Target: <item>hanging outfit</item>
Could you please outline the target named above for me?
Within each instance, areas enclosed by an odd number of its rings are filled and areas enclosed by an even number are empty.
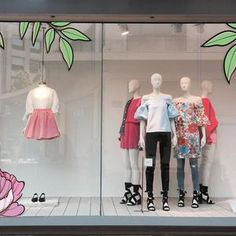
[[[201,146],[200,139],[199,127],[206,126],[209,122],[207,118],[204,113],[204,108],[201,100],[191,101],[186,101],[181,98],[176,98],[174,102],[178,110],[180,115],[175,119],[176,127],[176,131],[178,140],[177,145],[174,149],[175,156],[177,159],[177,174],[178,186],[179,190],[184,190],[184,173],[185,159],[189,159],[191,169],[193,186],[194,190],[199,191],[199,184],[198,163],[198,159],[202,154],[202,150]]]
[[[173,103],[170,95],[160,94],[158,97],[149,99],[142,104],[137,111],[135,115],[136,119],[142,119],[147,121],[146,130],[145,144],[146,158],[151,158],[152,160],[153,166],[146,168],[146,191],[152,193],[153,191],[153,180],[156,160],[156,156],[157,142],[159,142],[160,146],[161,177],[162,179],[162,191],[169,191],[169,166],[171,150],[171,130],[170,119],[178,116],[178,112]]]
[[[141,102],[141,98],[137,98],[135,99],[131,98],[126,104],[124,111],[123,118],[119,133],[120,133],[120,147],[123,149],[138,149],[139,136],[140,132],[140,124],[139,120],[135,119],[134,115],[138,107],[140,106]]]
[[[59,107],[59,103],[57,95],[55,90],[50,88],[45,85],[40,86],[31,90],[28,94],[26,102],[26,110],[23,120],[28,119],[26,127],[24,133],[25,138],[29,139],[42,140],[48,140],[56,138],[60,136],[60,133],[56,121],[54,114],[58,112]]]
[[[210,170],[213,163],[214,157],[215,145],[217,141],[217,137],[216,130],[218,126],[218,121],[217,121],[214,109],[208,97],[205,98],[202,98],[202,102],[204,107],[204,111],[210,122],[205,128],[206,128],[206,144],[203,149],[201,161],[200,170],[200,183],[204,185],[204,186],[208,186],[209,185],[210,175]]]

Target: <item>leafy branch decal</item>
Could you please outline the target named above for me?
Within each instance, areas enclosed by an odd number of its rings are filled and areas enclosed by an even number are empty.
[[[70,42],[71,41],[91,41],[91,40],[88,36],[81,32],[77,29],[70,26],[72,22],[46,22],[47,27],[45,32],[43,36],[43,43],[45,43],[46,47],[46,52],[49,53],[53,44],[55,41],[56,36],[58,37],[59,41],[59,49],[63,59],[65,62],[68,68],[68,70],[70,70],[73,64],[74,60],[74,53],[73,48]],[[28,30],[30,25],[32,25],[32,29],[31,36],[32,45],[34,46],[37,40],[43,22],[20,22],[19,25],[19,35],[21,40],[23,40]],[[3,50],[4,48],[4,39],[1,32],[0,33],[0,46]]]
[[[236,38],[236,23],[228,23],[227,25],[231,28],[235,29],[233,30],[226,30],[219,33],[215,35],[204,43],[204,44],[201,45],[201,47],[211,47],[218,46],[223,47],[229,45],[234,42],[235,42]],[[224,72],[227,82],[230,83],[230,81],[236,69],[236,43],[234,43],[234,45],[228,49],[224,58],[223,67]]]

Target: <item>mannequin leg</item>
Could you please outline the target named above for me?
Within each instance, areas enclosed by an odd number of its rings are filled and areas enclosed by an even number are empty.
[[[125,162],[126,175],[125,180],[125,192],[123,197],[120,202],[120,204],[126,204],[130,199],[132,195],[132,194],[131,190],[130,190],[132,186],[131,179],[131,166],[129,154],[129,150],[127,149],[124,150]]]
[[[162,190],[165,192],[169,191],[169,168],[171,149],[171,133],[167,133],[160,137],[160,154],[161,170],[162,186]]]
[[[156,158],[157,140],[156,135],[153,133],[147,133],[146,136],[145,149],[146,147],[146,158],[148,158],[152,159],[153,165],[146,168],[146,191],[151,194],[153,193],[153,185],[155,166]]]
[[[140,183],[140,172],[138,164],[139,150],[137,149],[129,149],[130,164],[132,175],[131,181],[133,185],[139,185]]]
[[[201,203],[205,202],[209,204],[214,204],[214,201],[210,199],[208,192],[209,180],[210,180],[211,168],[214,160],[215,152],[215,144],[208,144],[204,147],[203,151],[202,160],[200,168],[201,172],[200,173],[201,182],[200,180],[200,196],[199,198]]]
[[[210,175],[211,173],[211,168],[214,160],[215,148],[215,144],[206,144],[204,148],[203,147],[203,152],[201,160],[200,169],[199,174],[200,172],[200,183],[205,186],[209,186]]]
[[[146,192],[148,192],[147,207],[148,210],[151,211],[155,211],[156,208],[155,208],[153,200],[154,200],[153,193],[153,184],[155,167],[156,159],[156,154],[157,144],[158,138],[157,140],[158,135],[155,133],[147,133],[146,136],[145,144],[146,154],[146,158],[148,158],[152,159],[152,166],[148,166],[146,169]]]
[[[124,154],[125,160],[124,158],[125,164],[125,169],[126,173],[125,180],[126,183],[131,183],[132,173],[131,167],[130,156],[129,149],[124,149]]]
[[[194,189],[193,191],[193,195],[191,207],[194,208],[198,208],[199,206],[199,193],[200,189],[199,185],[199,181],[198,164],[198,159],[190,158],[189,161],[189,165],[190,163],[192,177],[193,189]]]
[[[131,168],[132,176],[131,180],[132,178],[133,191],[132,195],[127,204],[128,206],[132,206],[136,205],[141,204],[141,196],[139,192],[140,184],[140,173],[138,165],[138,158],[139,150],[137,149],[129,149],[129,153]]]
[[[198,165],[198,159],[195,159],[191,158],[193,159],[189,159],[189,163],[191,168],[192,180],[193,186],[193,190],[199,192],[200,188],[199,187],[199,180]]]
[[[178,189],[184,191],[185,187],[184,185],[185,173],[185,159],[183,158],[181,159],[177,159],[177,175]]]
[[[169,132],[165,132],[167,133],[161,133],[160,136],[159,140],[160,144],[160,153],[161,171],[162,187],[162,191],[161,193],[163,196],[162,200],[163,208],[164,211],[169,211],[170,209],[169,205],[168,204],[168,200],[169,182],[169,168],[171,149],[171,133]]]

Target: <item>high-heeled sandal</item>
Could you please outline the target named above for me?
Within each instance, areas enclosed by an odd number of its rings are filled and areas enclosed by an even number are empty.
[[[148,197],[147,200],[147,209],[150,211],[155,211],[156,209],[154,205],[154,201],[153,203],[154,198],[152,197]]]
[[[210,199],[208,192],[208,186],[205,186],[200,184],[200,188],[199,201],[200,204],[206,203],[209,204],[215,204],[215,203],[214,201]]]
[[[178,207],[184,207],[185,205],[185,197],[186,191],[182,190],[179,190],[179,194]]]
[[[154,201],[153,203],[154,199],[153,194],[152,192],[148,192],[147,205],[147,209],[150,211],[155,211],[156,209],[154,205]]]
[[[197,191],[195,190],[194,189],[193,195],[191,207],[194,208],[198,208],[199,206],[199,201],[198,196],[199,196]]]
[[[168,202],[168,192],[166,191],[162,191],[161,194],[163,195],[162,204],[163,204],[162,207],[163,211],[170,211],[170,208]]]
[[[134,192],[129,200],[128,199],[127,206],[129,206],[140,205],[141,203],[141,196],[139,192],[139,187],[141,190],[141,186],[139,185],[133,185],[133,192]]]
[[[127,204],[130,199],[132,195],[132,193],[130,189],[132,185],[131,183],[125,183],[125,190],[126,190],[123,197],[120,202],[120,204]]]
[[[39,202],[45,202],[46,201],[45,194],[46,193],[42,193],[39,198]]]
[[[36,193],[34,193],[33,198],[32,196],[31,201],[35,203],[36,202],[38,202],[38,194]]]

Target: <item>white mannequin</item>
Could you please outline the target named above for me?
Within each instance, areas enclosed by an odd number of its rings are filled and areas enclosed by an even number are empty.
[[[140,183],[140,173],[138,165],[138,161],[139,151],[138,149],[124,149],[125,162],[126,174],[126,181],[135,185],[139,185]],[[140,94],[140,84],[138,80],[130,80],[128,86],[128,91],[131,95],[132,94],[133,99],[137,99],[141,97]]]
[[[153,88],[153,92],[149,94],[143,96],[142,100],[142,104],[145,100],[149,100],[151,98],[158,98],[158,96],[162,94],[160,91],[162,83],[162,78],[160,74],[159,74],[156,73],[151,76],[151,83]],[[145,142],[146,126],[146,121],[142,120],[140,122],[140,135],[139,146],[143,148],[144,150],[145,146]],[[171,119],[170,121],[172,133],[172,142],[173,146],[176,146],[177,142],[176,130],[175,126],[174,119]]]
[[[191,95],[191,91],[190,93],[191,87],[191,79],[187,77],[182,77],[184,78],[181,78],[180,82],[180,86],[181,88],[184,93],[183,92],[182,98],[186,101],[198,101],[202,99],[200,97]],[[201,142],[201,147],[204,147],[206,143],[206,136],[205,127],[203,126],[200,127],[202,135]]]
[[[203,149],[203,154],[201,159],[200,170],[199,168],[200,176],[200,183],[205,186],[209,186],[210,175],[211,171],[210,172],[213,162],[214,158],[215,150],[216,145],[213,143],[211,144],[206,144]],[[210,81],[206,80],[204,80],[201,84],[202,94],[201,98],[208,98],[209,94],[211,94],[213,90],[213,85]]]

